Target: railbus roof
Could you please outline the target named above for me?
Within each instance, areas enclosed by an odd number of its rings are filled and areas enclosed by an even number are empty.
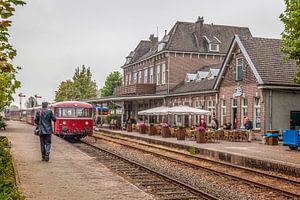
[[[64,101],[62,102],[58,102],[52,105],[54,107],[66,107],[70,108],[74,107],[85,108],[92,108],[93,106],[91,104],[83,102],[77,101]]]

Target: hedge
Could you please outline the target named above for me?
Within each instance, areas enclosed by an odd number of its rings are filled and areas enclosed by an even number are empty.
[[[17,189],[16,184],[13,168],[12,162],[12,158],[8,150],[9,146],[9,143],[7,137],[0,137],[0,199],[3,200],[14,200],[25,199]]]

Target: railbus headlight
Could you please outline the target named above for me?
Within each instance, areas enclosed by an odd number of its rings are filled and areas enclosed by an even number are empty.
[[[63,121],[62,124],[65,125],[66,125],[66,121]]]
[[[87,121],[86,120],[85,125],[88,125],[90,123]]]

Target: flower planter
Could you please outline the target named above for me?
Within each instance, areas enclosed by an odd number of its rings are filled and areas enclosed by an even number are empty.
[[[169,127],[163,127],[162,130],[162,137],[166,138],[171,136],[171,133]]]
[[[128,124],[127,127],[127,132],[132,132],[132,124]]]
[[[196,134],[196,142],[199,143],[206,143],[205,135],[205,131],[197,131]]]
[[[154,126],[150,126],[149,136],[150,135],[156,135],[157,133],[156,127]]]
[[[178,129],[176,135],[177,140],[185,140],[185,129]]]
[[[139,129],[140,134],[145,134],[146,132],[146,126],[144,125],[145,126],[140,126]]]

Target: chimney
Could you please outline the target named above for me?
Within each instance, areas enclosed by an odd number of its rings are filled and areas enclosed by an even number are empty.
[[[151,41],[153,47],[158,41],[158,37],[155,37],[154,34],[150,34],[149,40]]]
[[[195,33],[199,44],[197,44],[201,47],[202,46],[203,36],[203,25],[204,21],[203,16],[201,17],[199,16],[195,24]]]

